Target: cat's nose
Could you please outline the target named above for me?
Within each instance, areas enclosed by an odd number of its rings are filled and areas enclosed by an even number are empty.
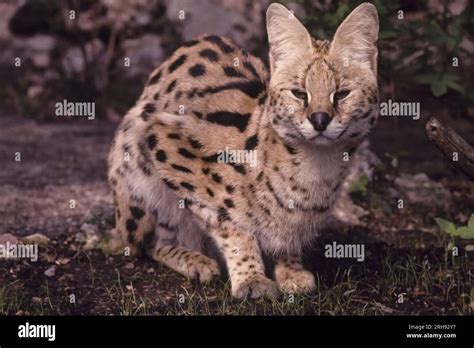
[[[309,116],[309,120],[313,126],[316,131],[323,132],[327,127],[331,121],[331,118],[328,113],[324,112],[314,112]]]

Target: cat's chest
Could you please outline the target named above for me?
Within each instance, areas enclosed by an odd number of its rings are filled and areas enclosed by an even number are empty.
[[[308,162],[309,158],[305,156],[297,156],[289,160],[279,161],[268,158],[264,168],[259,169],[255,182],[249,185],[249,190],[243,195],[247,198],[241,208],[243,211],[242,220],[250,226],[254,226],[259,229],[271,229],[276,232],[291,229],[299,230],[317,223],[330,212],[338,194],[344,173],[345,167],[329,161],[322,168],[320,163],[314,163]]]

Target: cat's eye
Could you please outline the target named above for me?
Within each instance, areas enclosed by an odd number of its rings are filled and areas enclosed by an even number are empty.
[[[340,90],[334,93],[333,93],[331,102],[334,104],[335,104],[339,101],[345,98],[349,95],[351,91],[349,90]]]
[[[305,101],[305,104],[308,100],[308,95],[306,91],[296,89],[292,89],[291,92],[295,97],[304,101]]]

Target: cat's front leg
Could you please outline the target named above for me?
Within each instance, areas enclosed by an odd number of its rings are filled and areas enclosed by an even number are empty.
[[[301,260],[301,255],[293,254],[288,255],[282,255],[275,258],[275,277],[279,290],[284,293],[290,294],[305,293],[313,291],[316,289],[316,285],[314,275],[310,272],[304,269]]]
[[[265,276],[264,267],[260,250],[256,238],[250,233],[241,229],[231,226],[221,226],[210,231],[225,259],[231,283],[232,295],[236,298],[243,298],[248,296],[252,298],[263,297],[273,297],[277,295],[278,291],[275,282]]]

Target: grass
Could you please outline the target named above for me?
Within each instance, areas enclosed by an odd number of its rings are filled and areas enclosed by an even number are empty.
[[[119,256],[105,258],[99,251],[82,252],[69,264],[71,272],[65,267],[57,278],[48,279],[40,273],[44,265],[25,268],[11,261],[6,269],[19,266],[18,279],[9,281],[8,276],[0,290],[0,315],[26,314],[39,315],[89,314],[114,315],[333,315],[357,315],[442,314],[466,315],[471,313],[471,292],[474,286],[471,272],[472,260],[467,254],[459,256],[454,264],[450,258],[446,259],[442,249],[425,253],[387,248],[380,259],[373,262],[349,265],[332,260],[334,267],[328,271],[324,264],[324,270],[315,273],[318,291],[307,295],[283,295],[274,299],[246,299],[241,301],[231,298],[230,283],[224,279],[216,279],[206,286],[188,281],[170,270],[147,260],[136,262],[134,269],[127,269],[129,261]],[[70,302],[72,293],[75,298],[74,304]],[[33,283],[38,280],[38,286]]]

